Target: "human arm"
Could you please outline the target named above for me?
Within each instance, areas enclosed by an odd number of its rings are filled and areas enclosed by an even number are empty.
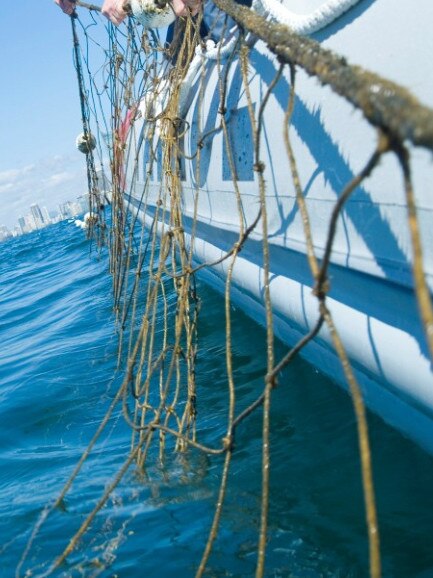
[[[71,0],[54,0],[55,3],[62,9],[64,13],[70,15],[74,12],[75,8],[75,1]]]
[[[123,7],[125,0],[105,0],[102,6],[101,10],[102,14],[108,18],[112,22],[116,25],[118,25],[123,21],[127,14]],[[70,15],[74,12],[76,5],[75,0],[53,0],[66,14]]]
[[[172,0],[172,6],[174,13],[178,16],[187,16],[189,11],[192,17],[198,13],[202,0]]]
[[[125,7],[125,0],[104,0],[101,10],[101,13],[117,26],[126,18],[127,14]],[[172,0],[171,5],[176,16],[186,16],[190,13],[193,17],[198,13],[202,0]],[[75,0],[54,0],[57,5],[67,14],[71,15],[75,8]]]
[[[127,13],[124,8],[125,0],[105,0],[102,6],[101,12],[105,16],[114,24],[117,26],[124,20],[127,15]]]

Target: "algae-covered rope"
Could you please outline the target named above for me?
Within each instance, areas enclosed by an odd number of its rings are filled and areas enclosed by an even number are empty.
[[[295,34],[287,26],[269,22],[263,17],[247,8],[236,3],[232,0],[215,0],[215,4],[229,15],[247,30],[265,42],[271,51],[285,62],[299,65],[310,75],[316,77],[323,85],[328,85],[338,94],[350,102],[361,111],[369,122],[401,142],[408,140],[414,144],[433,151],[433,110],[423,105],[406,89],[360,67],[349,64],[345,58],[337,55],[329,50],[322,48],[318,42]]]
[[[297,201],[301,215],[307,247],[307,254],[310,267],[315,283],[315,293],[319,301],[319,312],[320,316],[316,325],[310,332],[309,336],[316,336],[324,321],[326,322],[350,390],[357,423],[363,485],[369,541],[370,557],[370,577],[378,578],[381,574],[380,540],[379,536],[371,459],[371,455],[365,409],[360,388],[355,377],[345,349],[326,303],[326,296],[329,286],[327,278],[330,258],[336,231],[336,224],[344,205],[357,186],[367,178],[378,164],[382,156],[389,148],[389,140],[383,134],[379,134],[379,142],[377,147],[361,172],[352,179],[346,186],[335,205],[330,219],[325,251],[320,267],[314,250],[313,237],[309,216],[301,186],[296,161],[290,139],[289,132],[290,123],[294,108],[295,100],[295,67],[291,63],[291,90],[289,104],[286,113],[287,122],[284,128],[284,138],[295,188]],[[276,372],[284,367],[290,359],[291,351],[280,362],[274,370]]]
[[[89,10],[91,11],[95,11],[99,12],[101,11],[101,7],[100,6],[85,2],[82,2],[81,0],[77,0],[75,1],[76,5]]]
[[[410,157],[407,149],[402,145],[394,144],[394,148],[402,169],[408,216],[408,221],[412,243],[413,253],[413,259],[412,266],[417,303],[423,323],[432,361],[433,361],[433,309],[431,295],[425,277],[423,263],[423,253],[420,233],[418,223],[414,191],[413,187],[410,163]]]

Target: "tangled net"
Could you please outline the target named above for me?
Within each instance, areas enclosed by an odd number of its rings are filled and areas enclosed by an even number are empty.
[[[379,539],[366,416],[361,391],[327,301],[330,262],[339,219],[349,198],[389,153],[395,155],[402,172],[412,246],[414,288],[430,353],[433,358],[433,316],[430,294],[424,275],[421,243],[411,174],[409,149],[405,143],[433,150],[433,112],[421,106],[406,90],[352,65],[307,38],[300,37],[256,12],[227,0],[215,0],[215,4],[239,24],[235,32],[226,28],[227,44],[210,45],[201,36],[202,17],[178,20],[170,47],[154,31],[140,29],[131,18],[124,30],[106,24],[91,10],[88,23],[71,18],[84,134],[95,134],[100,148],[86,154],[91,212],[99,215],[89,234],[101,246],[108,242],[115,308],[119,329],[119,368],[127,358],[124,378],[99,428],[55,503],[45,510],[34,530],[16,573],[18,577],[36,536],[49,514],[60,506],[111,417],[120,407],[132,433],[130,450],[125,461],[61,554],[40,575],[51,576],[72,552],[133,463],[140,471],[146,468],[151,447],[157,446],[160,461],[169,452],[185,452],[191,447],[209,456],[224,455],[220,486],[209,536],[195,576],[204,575],[222,517],[237,429],[262,407],[262,489],[256,577],[264,576],[269,502],[271,399],[280,372],[326,325],[348,384],[356,415],[370,552],[370,575],[375,578],[381,575]],[[377,146],[363,168],[343,188],[329,216],[328,233],[322,257],[317,258],[309,209],[304,195],[290,131],[296,98],[296,77],[300,68],[362,111],[366,120],[378,131]],[[268,101],[284,75],[290,81],[283,132],[288,168],[302,220],[314,294],[317,299],[317,321],[281,359],[275,359],[273,317],[270,284],[271,269],[263,140],[263,120]],[[262,242],[263,302],[266,315],[267,367],[262,390],[248,407],[238,411],[232,356],[232,277],[236,261],[246,242],[260,227]],[[220,425],[221,442],[212,446],[201,441],[197,391],[198,317],[203,306],[196,284],[196,274],[225,264],[225,329],[227,392],[227,422]],[[215,261],[197,263],[194,254],[194,238],[198,209],[203,149],[218,132],[223,135],[239,217],[238,236],[229,250]],[[242,187],[237,173],[236,152],[230,130],[227,87],[232,68],[238,63],[251,126],[258,208],[255,219],[246,223],[243,211]],[[259,37],[278,58],[279,67],[258,105],[251,93],[251,49]],[[205,105],[208,63],[218,70],[218,123],[202,127],[199,112],[195,128],[184,120],[193,84],[199,110]],[[184,228],[185,163],[194,168],[194,210],[189,234]],[[93,154],[111,177],[111,217],[107,221]],[[186,137],[195,129],[195,146],[186,147]],[[109,38],[106,48],[99,36]]]

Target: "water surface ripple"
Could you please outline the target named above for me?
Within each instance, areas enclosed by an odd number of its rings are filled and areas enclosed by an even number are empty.
[[[67,222],[0,244],[0,341],[0,577],[12,578],[33,527],[45,506],[55,499],[96,429],[115,394],[122,376],[116,373],[117,340],[106,254],[92,251],[82,232]],[[266,577],[362,577],[368,575],[368,547],[366,539],[355,424],[350,399],[337,386],[299,359],[282,376],[273,396],[271,443],[271,490],[269,536]],[[126,578],[194,576],[209,530],[221,474],[222,459],[203,455],[195,451],[171,457],[163,464],[152,458],[145,472],[131,470],[95,520],[78,549],[54,575],[65,577],[97,576]],[[369,418],[385,577],[433,577],[433,459],[370,414]],[[260,511],[261,415],[260,410],[239,427],[227,499],[217,540],[207,576],[254,576]],[[40,575],[65,546],[128,455],[131,435],[119,412],[112,419],[61,508],[52,513],[34,543],[20,575],[32,568],[32,576]],[[199,287],[204,302],[199,325],[200,347],[198,355],[198,405],[200,434],[208,441],[220,440],[227,413],[227,399],[222,298],[206,287]],[[233,349],[238,412],[256,397],[260,390],[265,366],[264,331],[238,311],[233,311]],[[283,355],[284,347],[277,343],[277,356]]]

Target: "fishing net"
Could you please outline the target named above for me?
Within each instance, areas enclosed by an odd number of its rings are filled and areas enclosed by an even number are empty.
[[[118,30],[102,19],[96,10],[81,11],[78,18],[71,18],[84,136],[93,134],[98,148],[86,152],[91,213],[95,215],[88,234],[100,246],[108,246],[119,335],[118,365],[124,368],[124,378],[98,430],[55,504],[47,509],[36,526],[17,572],[18,576],[46,517],[61,505],[110,418],[120,410],[131,431],[131,444],[123,465],[107,486],[62,553],[41,572],[44,577],[55,573],[74,550],[131,465],[144,472],[152,459],[163,461],[169,453],[196,451],[209,456],[223,456],[219,491],[202,559],[197,561],[197,576],[204,575],[223,515],[233,453],[239,450],[236,434],[246,419],[262,419],[261,499],[256,574],[263,577],[265,570],[271,463],[270,456],[271,403],[280,372],[313,340],[325,330],[336,352],[352,398],[357,424],[370,554],[370,576],[380,576],[379,537],[365,408],[359,386],[338,326],[328,305],[329,270],[339,226],[348,201],[377,169],[385,157],[393,156],[401,174],[412,251],[413,285],[429,350],[433,354],[433,312],[423,267],[422,245],[410,165],[411,152],[417,147],[433,150],[433,114],[402,88],[354,66],[310,40],[269,19],[259,11],[224,0],[216,0],[218,32],[205,25],[202,15],[177,20],[170,43],[156,30],[142,28],[132,17]],[[312,76],[317,84],[340,95],[344,106],[354,106],[377,134],[377,147],[367,154],[365,164],[341,186],[337,200],[328,206],[324,238],[318,238],[298,164],[293,123],[297,105],[297,76]],[[277,98],[284,113],[278,127],[285,152],[284,172],[300,225],[316,308],[315,320],[283,356],[276,359],[271,285],[274,219],[269,207],[273,178],[266,153],[267,145],[266,116],[272,99]],[[261,291],[266,329],[267,368],[255,400],[244,408],[238,399],[233,368],[233,273],[248,241],[255,240],[256,257],[261,269]],[[197,364],[200,348],[198,325],[200,310],[206,307],[196,279],[215,279],[218,271],[224,298],[224,328],[221,340],[225,343],[226,421],[218,424],[219,435],[213,446],[202,440],[200,422],[200,391],[197,385]],[[226,251],[197,254],[201,238],[197,233],[203,193],[207,188],[209,150],[217,137],[222,144],[225,160],[223,177],[232,197],[226,204],[232,226]],[[98,181],[96,165],[111,178],[109,209]],[[257,88],[257,59],[261,59],[269,78]],[[237,124],[244,132],[246,145],[238,143],[232,128]],[[240,113],[233,106],[241,94],[245,105]],[[194,101],[194,115],[186,114]],[[259,54],[254,50],[259,42],[262,48]],[[204,110],[212,110],[206,120]]]

